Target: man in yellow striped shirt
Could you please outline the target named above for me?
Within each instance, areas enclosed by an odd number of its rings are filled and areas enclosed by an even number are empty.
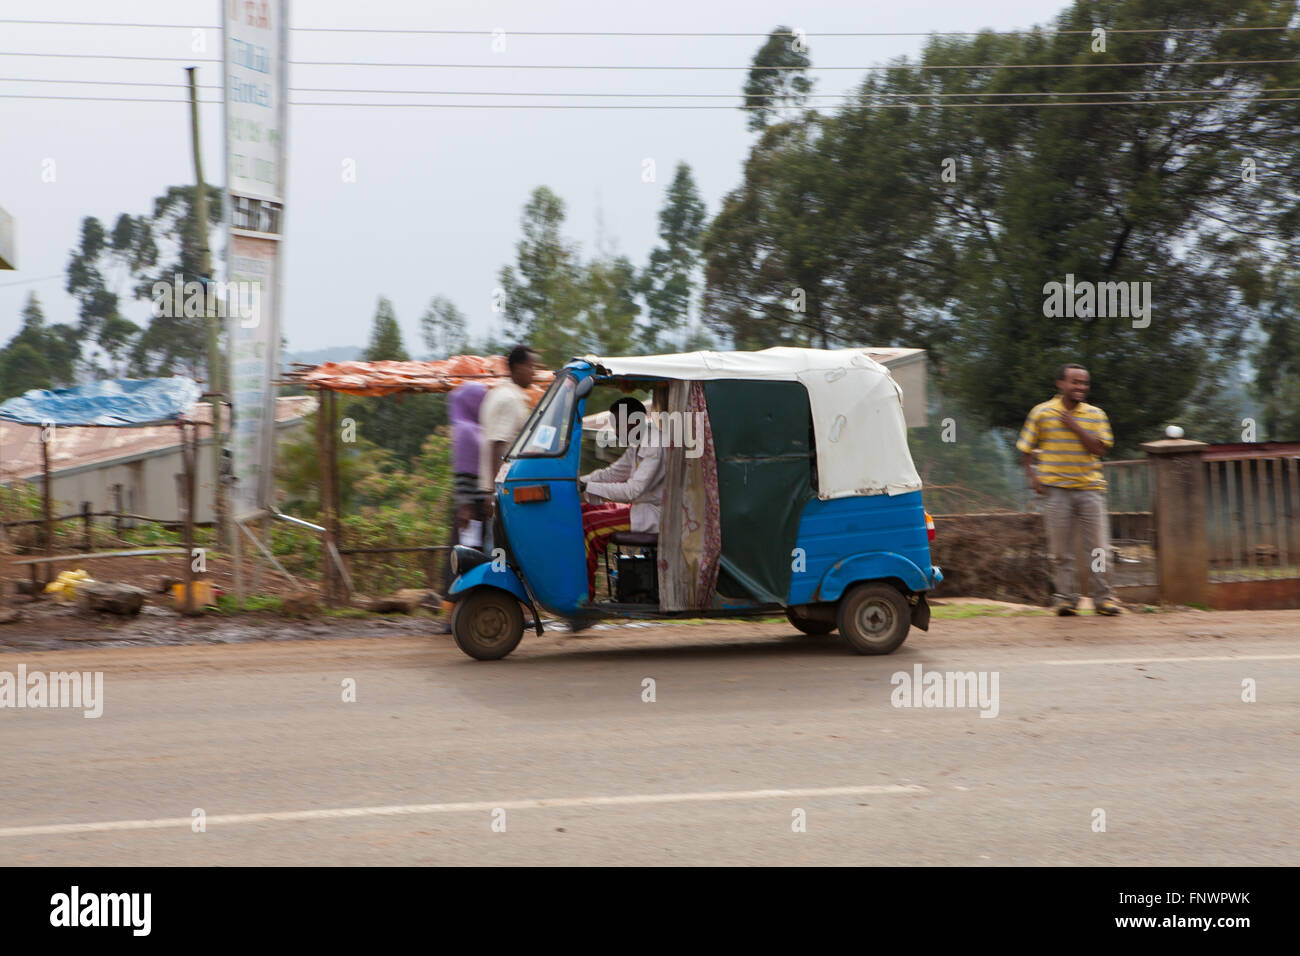
[[[1085,402],[1090,388],[1090,376],[1084,367],[1068,363],[1059,369],[1056,382],[1057,396],[1032,408],[1017,440],[1030,488],[1044,497],[1043,512],[1049,547],[1054,590],[1053,605],[1060,616],[1076,614],[1078,595],[1075,559],[1077,549],[1076,534],[1081,535],[1083,546],[1089,556],[1096,613],[1110,616],[1121,612],[1107,573],[1110,557],[1108,515],[1101,458],[1114,445],[1109,421],[1103,409]]]

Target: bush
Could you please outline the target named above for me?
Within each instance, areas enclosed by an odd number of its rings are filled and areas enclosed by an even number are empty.
[[[343,548],[417,547],[444,544],[448,533],[451,503],[450,439],[433,433],[427,436],[408,470],[397,465],[392,455],[373,446],[357,459],[350,486],[344,478],[340,497],[354,506],[344,505],[340,518]],[[405,587],[424,587],[438,582],[446,555],[414,552],[347,556],[354,591],[377,595]],[[291,573],[313,580],[322,579],[320,534],[279,521],[272,528],[272,551]],[[320,520],[319,504],[311,519]],[[300,490],[319,493],[307,484]]]

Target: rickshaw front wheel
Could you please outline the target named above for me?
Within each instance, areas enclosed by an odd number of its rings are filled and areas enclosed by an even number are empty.
[[[523,613],[516,597],[494,587],[482,587],[472,591],[456,604],[452,619],[452,630],[455,641],[464,653],[478,660],[498,660],[510,654],[521,640],[524,627]]]
[[[878,655],[891,653],[904,642],[910,627],[910,610],[906,598],[897,588],[883,582],[870,582],[854,586],[841,600],[837,617],[840,633],[853,650],[863,655]]]

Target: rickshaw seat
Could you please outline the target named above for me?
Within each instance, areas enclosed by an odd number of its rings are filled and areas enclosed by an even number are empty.
[[[656,547],[658,543],[658,533],[633,532],[617,532],[610,536],[610,544],[630,546]]]

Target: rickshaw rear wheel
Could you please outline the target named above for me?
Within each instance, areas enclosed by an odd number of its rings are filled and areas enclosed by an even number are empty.
[[[812,635],[826,635],[837,627],[835,620],[816,619],[803,615],[798,607],[791,606],[786,608],[786,616],[791,625],[805,634]]]
[[[837,616],[840,633],[853,650],[863,655],[879,655],[891,653],[905,641],[910,627],[910,610],[906,598],[897,588],[883,582],[872,582],[855,585],[841,600]]]
[[[452,618],[452,632],[459,649],[476,660],[498,660],[510,654],[521,640],[524,627],[523,612],[516,597],[493,587],[483,587],[473,591],[457,603]]]

